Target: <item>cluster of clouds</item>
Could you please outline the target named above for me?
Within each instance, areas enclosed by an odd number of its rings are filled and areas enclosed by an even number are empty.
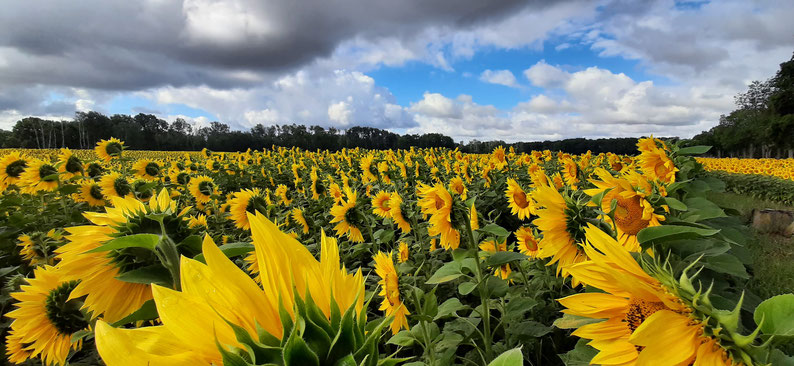
[[[336,0],[314,3],[286,0],[264,2],[256,0],[146,0],[137,2],[94,0],[70,2],[60,0],[49,2],[11,2],[0,13],[0,128],[8,128],[22,116],[70,117],[76,110],[103,109],[112,99],[127,95],[147,99],[158,105],[183,104],[206,112],[240,130],[258,124],[304,123],[343,128],[361,124],[410,133],[441,132],[458,140],[487,139],[519,140],[552,139],[582,136],[633,136],[645,134],[690,136],[715,124],[720,114],[731,111],[733,96],[753,80],[769,78],[794,50],[789,24],[794,17],[794,3],[762,0],[750,2],[739,0],[678,3],[672,0],[638,2],[627,0],[580,1],[457,0],[452,7],[448,2]],[[430,85],[420,100],[400,106],[393,94],[365,73],[380,67],[398,67],[413,63],[425,63],[447,73],[457,73],[455,63],[492,49],[529,49],[541,51],[553,39],[557,50],[578,46],[604,56],[616,56],[637,61],[644,71],[670,81],[660,85],[649,80],[634,80],[621,72],[582,64],[560,65],[538,61],[518,75],[508,70],[483,68],[478,80],[508,88],[541,90],[508,110],[478,103],[469,95],[442,95]],[[207,117],[189,119],[198,124],[208,124]],[[186,116],[161,115],[168,119]]]

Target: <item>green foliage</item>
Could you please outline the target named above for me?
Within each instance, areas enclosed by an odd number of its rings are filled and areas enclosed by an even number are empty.
[[[736,174],[718,171],[706,172],[706,176],[717,178],[725,182],[726,186],[726,190],[739,194],[751,196],[757,199],[778,202],[790,205],[794,205],[794,181],[779,178],[770,176],[746,174]]]

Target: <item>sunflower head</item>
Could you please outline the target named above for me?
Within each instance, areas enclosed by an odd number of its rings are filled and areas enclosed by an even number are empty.
[[[21,176],[21,183],[23,186],[23,192],[28,193],[35,193],[41,191],[52,191],[56,189],[59,183],[58,174],[58,169],[52,164],[42,160],[34,159],[30,163]]]
[[[83,163],[78,157],[74,155],[72,151],[67,148],[64,148],[59,155],[57,164],[59,172],[64,175],[66,179],[82,174],[83,170]]]
[[[21,235],[17,238],[18,242],[20,256],[32,266],[41,265],[53,265],[55,261],[55,255],[54,250],[62,244],[60,232],[51,229],[52,233],[36,232]]]
[[[140,159],[134,163],[132,168],[135,173],[135,176],[141,179],[148,180],[155,180],[160,177],[161,173],[161,164],[155,161],[147,159]]]
[[[373,208],[372,212],[382,218],[387,218],[391,216],[391,201],[391,195],[389,192],[381,191],[376,194],[374,198],[371,199]]]
[[[117,197],[126,197],[133,194],[133,188],[128,179],[117,172],[111,172],[101,178],[99,184],[102,189],[102,193],[108,198]]]
[[[107,140],[102,140],[98,142],[95,148],[95,152],[98,157],[103,160],[107,162],[111,161],[114,158],[120,158],[125,147],[124,146],[122,141],[116,138],[111,138]]]
[[[216,187],[213,179],[207,176],[203,175],[201,176],[193,177],[189,183],[189,190],[192,196],[200,203],[205,204],[210,201],[211,196],[215,193]]]
[[[379,284],[381,288],[379,295],[384,298],[381,303],[380,310],[384,311],[387,317],[393,316],[394,317],[390,326],[393,334],[397,334],[402,329],[408,329],[407,315],[411,315],[401,300],[398,273],[395,268],[391,253],[378,252],[373,259],[375,262],[375,271],[380,278]]]
[[[96,207],[104,206],[106,198],[102,192],[101,186],[97,183],[91,180],[83,182],[80,186],[79,197],[81,201],[89,204],[89,206]]]
[[[89,178],[96,178],[104,174],[105,170],[99,162],[92,162],[85,164],[85,165],[84,169]]]
[[[266,215],[269,211],[269,204],[266,198],[259,189],[255,188],[250,190],[244,190],[234,193],[233,198],[229,202],[229,209],[230,217],[234,222],[237,227],[244,230],[248,230],[250,226],[248,219],[248,213],[254,213],[259,212]]]
[[[14,151],[4,156],[0,161],[0,180],[5,181],[6,185],[14,184],[20,179],[22,174],[26,169],[28,165],[28,160],[22,156],[19,152]]]

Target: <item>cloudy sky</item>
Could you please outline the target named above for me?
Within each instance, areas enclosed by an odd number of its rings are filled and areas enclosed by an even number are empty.
[[[358,125],[379,127],[402,133],[441,132],[463,141],[497,139],[508,141],[592,137],[655,135],[688,137],[715,125],[720,115],[733,110],[733,97],[751,81],[770,77],[794,53],[794,2],[775,0],[656,1],[374,0],[123,0],[39,1],[9,0],[0,14],[0,128],[9,129],[18,119],[30,115],[54,118],[72,118],[75,111],[95,110],[104,113],[153,113],[169,121],[181,117],[198,124],[221,120],[236,129],[247,129],[257,124],[303,123],[342,128]]]

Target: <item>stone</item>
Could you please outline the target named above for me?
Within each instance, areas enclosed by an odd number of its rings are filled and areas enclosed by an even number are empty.
[[[764,233],[770,233],[783,234],[788,230],[794,221],[794,212],[785,210],[767,209],[763,209],[761,210],[754,210],[753,215],[752,226],[758,231]]]

